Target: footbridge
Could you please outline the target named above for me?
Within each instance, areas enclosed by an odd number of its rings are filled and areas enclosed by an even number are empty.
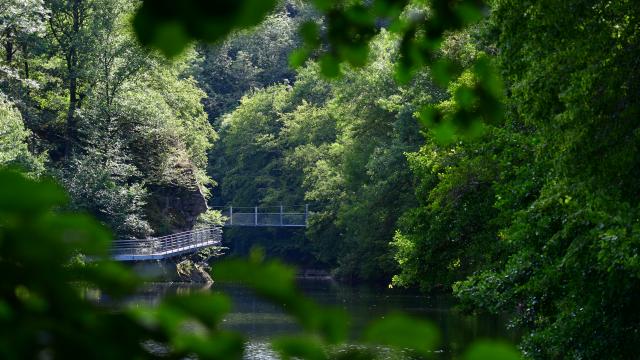
[[[211,207],[215,210],[219,210],[226,219],[224,225],[226,227],[306,227],[308,219],[309,209],[309,205],[294,205],[292,206],[264,206],[242,207],[231,206],[219,207]]]
[[[206,248],[220,245],[222,240],[222,227],[211,227],[202,229],[198,229],[155,238],[114,240],[112,244],[111,252],[112,258],[118,261],[142,261],[166,259],[189,253],[194,253]],[[221,212],[225,220],[223,227],[277,227],[302,228],[307,226],[309,210],[308,205],[298,206],[250,207],[212,207]]]
[[[170,258],[189,253],[194,253],[200,250],[208,247],[219,246],[222,240],[222,229],[219,227],[212,227],[208,228],[200,229],[154,238],[140,239],[113,240],[111,250],[112,258],[117,261],[137,261],[160,260]]]
[[[251,227],[261,226],[276,227],[306,227],[309,214],[309,205],[292,205],[288,206],[213,206],[212,209],[220,211],[225,218],[224,227],[236,227],[240,226]]]

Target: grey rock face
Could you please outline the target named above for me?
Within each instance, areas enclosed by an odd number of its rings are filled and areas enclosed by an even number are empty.
[[[199,215],[207,210],[207,206],[206,199],[196,179],[193,169],[189,168],[182,168],[179,172],[179,178],[176,174],[174,181],[157,184],[151,184],[149,187],[151,195],[147,207],[149,220],[152,226],[156,231],[156,235],[160,235],[191,230],[195,224]]]

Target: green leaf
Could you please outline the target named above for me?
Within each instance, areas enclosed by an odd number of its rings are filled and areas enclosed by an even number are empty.
[[[310,53],[307,49],[303,48],[300,48],[293,51],[289,56],[289,66],[295,69],[303,65],[309,57]]]
[[[431,72],[435,80],[440,86],[445,87],[457,76],[459,75],[460,70],[453,62],[446,59],[440,59],[431,64]]]
[[[478,21],[483,18],[482,9],[478,6],[477,2],[469,1],[468,0],[458,4],[455,9],[457,16],[461,19],[463,23],[468,24]]]
[[[320,38],[318,25],[312,21],[305,21],[300,27],[299,31],[301,36],[302,36],[303,40],[308,47],[313,48],[319,46]]]
[[[311,0],[314,5],[317,9],[323,11],[329,11],[334,4],[335,3],[331,0]]]
[[[432,324],[428,322],[414,319],[405,315],[399,314],[390,314],[384,318],[376,321],[369,326],[365,331],[364,338],[369,343],[391,346],[400,349],[412,349],[424,355],[430,355],[439,343],[439,333],[436,327]]]
[[[31,215],[50,210],[51,207],[64,205],[67,201],[67,197],[60,187],[51,181],[47,180],[39,182],[26,178],[21,174],[15,171],[0,170],[0,189],[4,189],[0,193],[0,213],[5,212],[16,212],[27,213]]]
[[[75,214],[56,214],[41,217],[34,225],[34,235],[42,239],[50,238],[55,240],[61,248],[71,252],[79,252],[89,256],[107,256],[111,243],[111,235],[105,227],[93,218],[87,215]]]
[[[262,264],[251,261],[249,262],[241,260],[230,260],[218,263],[213,266],[212,274],[218,280],[224,282],[239,282],[249,286],[261,295],[265,296],[269,298],[284,301],[290,301],[294,299],[296,294],[293,282],[295,275],[295,271],[291,268],[274,261]]]
[[[321,71],[323,75],[329,78],[334,78],[340,75],[340,68],[339,63],[334,57],[329,54],[324,54],[319,60]]]
[[[231,309],[231,302],[228,297],[220,294],[192,294],[188,296],[175,296],[164,299],[166,305],[180,310],[200,321],[211,329],[216,328],[223,318]]]
[[[141,282],[141,279],[121,264],[111,261],[100,261],[91,263],[81,270],[81,275],[86,276],[85,280],[89,281],[96,285],[100,289],[113,296],[122,296],[130,294]]]
[[[166,57],[171,58],[180,54],[187,46],[189,42],[189,37],[184,28],[180,23],[172,21],[160,23],[156,27],[154,37],[151,43],[156,46]]]
[[[328,358],[322,344],[316,338],[305,336],[292,336],[290,337],[283,337],[273,340],[272,343],[273,348],[277,351],[284,360],[297,358],[311,360],[323,360]]]
[[[460,86],[456,91],[454,95],[457,105],[461,108],[467,110],[472,110],[476,99],[475,93],[474,93],[473,89],[464,86]]]
[[[320,318],[318,329],[319,332],[328,343],[335,344],[340,343],[346,339],[348,334],[348,322],[349,316],[343,309],[333,308],[324,308],[319,312]]]
[[[236,259],[219,262],[213,266],[212,275],[220,282],[239,282],[249,287],[262,297],[277,304],[282,305],[285,310],[296,318],[305,330],[314,332],[330,343],[336,343],[342,341],[346,338],[348,331],[347,317],[344,311],[335,309],[324,309],[305,297],[296,289],[294,281],[295,277],[295,270],[276,261],[262,262],[263,254],[259,251],[252,251],[249,261]]]
[[[204,336],[199,334],[183,332],[176,335],[172,340],[171,345],[178,351],[184,354],[195,354],[200,359],[223,360],[241,359],[244,351],[244,341],[239,335],[227,332],[222,332],[216,333],[211,336]]]
[[[347,46],[340,47],[340,54],[342,58],[346,60],[352,65],[357,67],[361,67],[365,66],[368,60],[369,54],[369,48],[367,44],[351,44]]]
[[[223,2],[200,1],[194,0],[175,1],[169,0],[144,0],[135,15],[133,21],[133,25],[139,40],[144,45],[159,49],[168,57],[176,56],[186,48],[190,41],[201,40],[212,42],[220,41],[230,34],[233,30],[247,28],[259,24],[274,8],[277,2],[276,0],[239,0]]]
[[[485,360],[489,359],[494,360],[521,360],[522,356],[513,345],[504,342],[488,341],[476,341],[464,355],[464,360]]]

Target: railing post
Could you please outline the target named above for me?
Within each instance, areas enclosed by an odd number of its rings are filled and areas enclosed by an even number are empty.
[[[305,226],[308,226],[308,206],[310,205],[306,204],[305,205],[305,214],[304,218]]]
[[[254,214],[254,218],[255,226],[258,226],[258,207],[256,206],[255,205],[254,212],[255,210]]]
[[[233,225],[233,208],[234,207],[230,206],[229,211],[229,225]]]
[[[284,206],[280,205],[280,226],[283,226],[283,207]]]

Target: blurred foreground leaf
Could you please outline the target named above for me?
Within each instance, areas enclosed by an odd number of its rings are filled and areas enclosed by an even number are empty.
[[[479,341],[474,343],[464,356],[464,360],[519,360],[523,358],[514,346],[503,342],[487,341]]]
[[[0,214],[12,212],[29,213],[33,215],[46,211],[52,207],[64,205],[67,201],[67,196],[59,186],[50,181],[43,181],[39,183],[34,181],[25,179],[24,176],[16,171],[10,171],[6,170],[0,172],[0,206]]]
[[[423,355],[430,355],[436,348],[439,343],[439,333],[436,327],[430,323],[423,321],[414,319],[408,316],[400,314],[390,314],[379,320],[372,323],[365,332],[364,338],[367,342],[375,344],[386,345],[399,349],[411,349]]]
[[[144,45],[155,47],[168,57],[179,55],[189,44],[193,40],[203,40],[211,43],[222,40],[234,30],[246,28],[259,24],[275,7],[277,0],[236,0],[232,1],[218,0],[213,1],[199,0],[184,0],[180,1],[162,0],[143,1],[134,18],[133,25],[139,40]]]
[[[213,294],[200,293],[187,296],[176,296],[165,299],[165,304],[174,307],[199,320],[205,325],[212,329],[216,328],[222,320],[225,315],[231,310],[231,302],[228,297],[218,294]]]
[[[311,337],[297,336],[295,337],[282,337],[275,340],[272,343],[273,348],[281,355],[284,360],[293,359],[322,360],[327,359],[325,348],[322,343]]]

